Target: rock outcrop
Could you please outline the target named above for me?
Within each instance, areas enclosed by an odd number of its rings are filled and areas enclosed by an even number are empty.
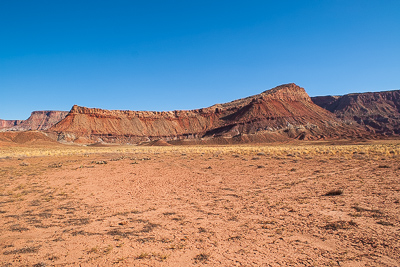
[[[21,122],[14,126],[8,127],[3,130],[12,131],[18,131],[39,130],[46,130],[48,129],[60,121],[65,118],[65,116],[70,112],[66,111],[33,111],[28,119]]]
[[[72,141],[85,138],[98,142],[135,143],[148,142],[162,139],[167,141],[176,140],[199,140],[222,139],[238,140],[238,142],[248,142],[285,140],[289,138],[308,139],[362,137],[365,133],[358,128],[341,122],[330,112],[313,103],[304,89],[294,84],[285,84],[259,94],[223,104],[217,104],[207,108],[184,111],[172,111],[166,112],[107,110],[74,106],[64,119],[47,131],[57,135],[58,141]]]
[[[17,126],[23,122],[23,120],[4,120],[0,119],[0,130],[2,129],[9,128]]]
[[[341,96],[325,96],[313,97],[312,99],[314,103],[327,110],[334,113],[342,122],[357,124],[359,125],[369,132],[389,136],[400,136],[400,90],[395,90],[393,91],[374,92],[349,94]]]

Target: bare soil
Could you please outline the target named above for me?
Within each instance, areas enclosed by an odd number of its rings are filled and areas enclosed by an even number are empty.
[[[399,146],[395,146],[381,153],[371,151],[373,146],[354,146],[354,152],[344,156],[330,153],[331,147],[322,145],[308,153],[267,153],[259,152],[249,153],[235,147],[200,148],[183,150],[160,146],[156,150],[104,153],[81,153],[65,156],[9,157],[0,159],[0,266],[188,266],[199,265],[222,266],[400,266],[400,175]]]

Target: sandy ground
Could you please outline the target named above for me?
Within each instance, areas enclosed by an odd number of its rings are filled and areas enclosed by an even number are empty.
[[[154,150],[104,153],[83,153],[65,156],[8,157],[0,159],[0,266],[186,266],[199,265],[222,266],[400,266],[400,150],[398,145],[375,151],[368,145],[346,148],[347,154],[331,153],[333,147],[322,146],[306,153],[290,153],[290,147],[276,153],[270,146],[266,153],[232,147],[190,149],[158,148]]]

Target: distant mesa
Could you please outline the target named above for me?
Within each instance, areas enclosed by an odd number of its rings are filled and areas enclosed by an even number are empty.
[[[366,138],[368,133],[355,125],[348,125],[337,119],[335,115],[313,103],[304,89],[294,84],[285,84],[263,92],[260,94],[222,104],[217,104],[207,108],[192,110],[182,110],[166,112],[107,110],[74,106],[66,117],[47,131],[56,134],[58,141],[65,142],[72,142],[85,138],[96,142],[140,144],[156,141],[161,139],[169,143],[181,144],[204,143],[236,143],[281,141],[293,139],[308,140],[351,138]]]
[[[23,120],[4,120],[0,119],[0,130],[2,129],[9,128],[17,126],[23,122]]]
[[[153,111],[109,110],[83,107],[74,105],[69,112],[63,111],[34,111],[26,121],[8,121],[0,120],[1,131],[23,131],[38,130],[48,138],[64,143],[101,145],[112,144],[139,144],[155,146],[194,144],[218,144],[284,142],[292,140],[369,139],[400,136],[400,90],[374,93],[351,94],[342,96],[324,96],[310,98],[303,88],[291,83],[282,85],[255,95],[221,104],[216,104],[210,107],[192,110],[179,110],[163,112]],[[4,141],[11,140],[15,137],[3,137]]]
[[[325,96],[313,97],[312,102],[333,113],[342,121],[348,123],[357,124],[364,128],[367,131],[374,134],[378,134],[386,136],[400,136],[400,90],[394,90],[392,91],[362,93],[356,93],[339,96]]]
[[[66,111],[33,111],[30,117],[26,120],[16,120],[14,121],[0,120],[0,130],[7,131],[23,131],[38,130],[40,131],[48,129],[60,121],[65,118],[65,116],[70,112]]]

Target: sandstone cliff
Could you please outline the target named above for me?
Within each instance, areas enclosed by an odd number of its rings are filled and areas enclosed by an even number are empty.
[[[65,118],[65,116],[69,113],[66,111],[33,111],[28,119],[20,122],[19,124],[15,125],[4,130],[14,131],[18,131],[39,130],[46,130],[48,129],[60,121]]]
[[[223,104],[217,104],[210,107],[195,110],[162,112],[148,111],[136,111],[106,110],[74,106],[66,117],[56,125],[49,129],[49,132],[55,133],[60,141],[72,141],[86,139],[96,141],[127,143],[137,143],[162,139],[169,141],[190,139],[194,140],[225,139],[238,140],[243,143],[247,140],[256,141],[281,140],[287,138],[310,139],[360,137],[365,133],[355,127],[347,125],[337,120],[332,113],[314,104],[303,88],[293,84],[286,84],[263,92],[258,95],[248,97]]]
[[[334,113],[337,117],[343,121],[358,124],[368,131],[373,133],[382,134],[388,136],[396,136],[400,135],[400,90],[375,92],[351,94],[340,96],[333,96],[313,97],[312,99],[314,103]]]
[[[4,120],[0,119],[0,130],[3,129],[17,126],[23,122],[23,120]]]

